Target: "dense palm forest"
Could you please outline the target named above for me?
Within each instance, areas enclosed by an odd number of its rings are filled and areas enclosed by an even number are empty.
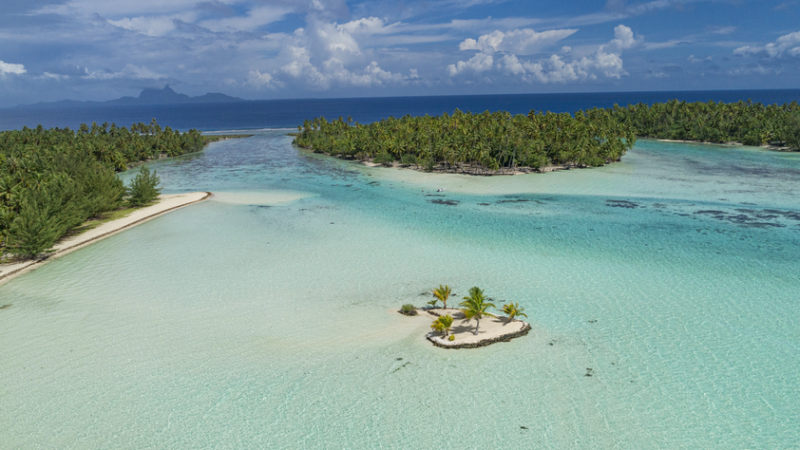
[[[701,102],[689,103],[674,100],[666,103],[628,105],[627,107],[614,106],[613,116],[619,121],[635,128],[638,136],[664,139],[687,140],[717,143],[735,142],[753,146],[768,145],[785,146],[796,150],[800,149],[800,106],[797,102],[781,105],[763,105],[759,103],[746,102],[730,103]]]
[[[627,123],[616,119],[610,110],[594,109],[571,114],[535,113],[514,116],[505,112],[474,114],[457,110],[452,115],[390,118],[364,126],[341,118],[332,122],[319,118],[303,123],[294,139],[297,145],[336,156],[354,158],[382,163],[397,161],[403,164],[417,165],[431,169],[437,165],[448,170],[479,171],[512,170],[519,167],[538,168],[548,165],[598,166],[618,159],[635,144],[635,129]]]
[[[81,126],[79,130],[35,128],[0,132],[0,254],[11,253],[27,256],[36,256],[34,249],[46,248],[70,230],[98,214],[119,208],[123,203],[126,190],[115,171],[127,169],[129,164],[165,155],[174,156],[201,150],[207,141],[196,129],[181,133],[167,127],[163,129],[154,121],[149,124],[138,123],[129,128],[104,125]]]
[[[330,122],[323,117],[304,122],[295,138],[296,145],[331,155],[388,164],[397,162],[424,168],[481,173],[496,173],[522,167],[537,169],[548,165],[597,166],[617,160],[634,145],[637,137],[646,137],[719,143],[736,142],[748,145],[774,145],[800,149],[800,108],[796,102],[781,106],[747,102],[730,103],[689,103],[676,101],[651,105],[644,104],[580,111],[574,114],[535,113],[514,116],[504,112],[474,114],[457,111],[452,115],[392,118],[366,125],[340,119]]]

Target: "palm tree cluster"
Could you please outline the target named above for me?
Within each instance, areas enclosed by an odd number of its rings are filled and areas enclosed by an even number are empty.
[[[700,141],[718,143],[735,142],[756,146],[767,144],[788,146],[796,150],[800,149],[800,107],[797,102],[781,105],[764,105],[747,100],[734,103],[717,103],[713,101],[690,103],[673,100],[665,103],[628,105],[627,107],[614,106],[613,115],[618,121],[634,128],[638,136],[667,139]]]
[[[331,122],[322,117],[306,121],[299,127],[294,142],[299,146],[335,156],[385,163],[397,161],[404,164],[415,164],[430,170],[437,166],[452,170],[466,171],[484,169],[492,171],[525,167],[538,168],[553,164],[584,166],[598,166],[617,160],[634,145],[636,138],[635,130],[624,122],[617,120],[610,110],[592,109],[585,111],[578,111],[575,115],[531,112],[527,115],[514,115],[504,112],[474,114],[457,110],[451,115],[415,117],[407,116],[397,119],[392,117],[367,125],[340,118]]]
[[[181,133],[167,127],[163,129],[153,120],[149,125],[138,123],[129,128],[94,124],[90,127],[84,124],[77,131],[57,128],[46,130],[42,127],[0,132],[0,257],[4,252],[33,257],[52,246],[55,241],[86,220],[101,213],[119,208],[125,196],[126,190],[114,171],[125,170],[130,163],[166,155],[173,156],[201,150],[206,142],[196,129]]]

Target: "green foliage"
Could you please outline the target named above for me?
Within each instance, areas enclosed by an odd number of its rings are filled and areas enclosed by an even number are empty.
[[[20,211],[12,223],[9,232],[9,241],[14,247],[15,253],[27,258],[36,258],[45,253],[50,253],[54,244],[61,235],[63,226],[55,208],[57,201],[45,191],[32,191],[27,194],[22,202]]]
[[[469,296],[462,297],[464,301],[460,303],[461,307],[466,319],[470,320],[474,318],[477,323],[474,334],[477,335],[479,330],[479,323],[483,316],[494,317],[494,315],[487,312],[488,308],[495,308],[494,304],[486,301],[486,299],[482,290],[476,286],[469,289]]]
[[[161,183],[156,171],[151,172],[147,166],[143,166],[138,174],[134,178],[127,189],[128,201],[129,205],[135,207],[145,205],[150,203],[156,199],[160,194],[161,188],[156,187]]]
[[[435,308],[439,300],[438,298],[435,298],[430,301],[426,303],[429,305],[431,305],[431,307]]]
[[[451,288],[447,285],[443,285],[445,286],[440,285],[440,286],[432,291],[435,298],[443,303],[443,308],[446,309],[447,307],[447,301],[451,293]]]
[[[450,341],[454,341],[455,339],[455,335],[451,334],[448,339]]]
[[[513,115],[503,112],[474,114],[457,110],[451,115],[415,117],[389,118],[366,125],[338,120],[329,122],[323,117],[304,122],[294,140],[297,145],[334,155],[370,159],[379,164],[387,164],[399,159],[403,165],[415,164],[432,171],[439,164],[477,173],[480,168],[494,170],[521,167],[540,168],[549,165],[599,166],[618,160],[635,144],[637,136],[722,143],[739,142],[749,145],[776,144],[800,150],[800,107],[797,102],[781,105],[765,105],[749,102],[727,103],[687,103],[674,100],[665,103],[632,105],[605,109],[595,108],[570,114],[531,112],[527,115]]]
[[[451,327],[453,323],[453,318],[449,315],[439,317],[432,323],[431,328],[438,332],[442,332],[446,336],[448,335]]]
[[[513,320],[518,316],[523,316],[527,318],[527,316],[524,312],[524,308],[520,307],[518,303],[510,303],[503,306],[503,311],[508,317],[506,324],[511,322]]]
[[[417,164],[417,157],[413,154],[406,154],[401,157],[401,164],[406,165],[413,165]]]
[[[580,111],[573,116],[569,114],[535,113],[514,116],[505,112],[473,114],[456,110],[452,115],[392,118],[366,125],[338,120],[329,122],[323,117],[304,122],[294,141],[297,145],[338,156],[357,157],[363,159],[373,158],[374,163],[387,164],[399,159],[402,164],[411,164],[412,159],[425,170],[432,170],[439,164],[461,167],[464,171],[481,167],[493,170],[522,166],[535,167],[552,164],[598,165],[617,160],[634,145],[636,139],[634,129],[616,118],[611,110],[593,109],[584,112]]]
[[[745,102],[729,103],[703,102],[689,103],[673,100],[665,103],[629,105],[625,107],[615,106],[612,111],[613,116],[620,122],[635,128],[637,136],[681,140],[692,140],[718,143],[737,142],[756,146],[766,144],[787,145],[795,149],[800,149],[800,107],[797,102],[781,105],[763,105],[759,103]]]
[[[373,162],[376,164],[388,165],[394,162],[396,160],[393,156],[386,152],[382,152],[378,154],[373,158]]]
[[[789,117],[788,117],[784,125],[783,136],[786,146],[788,146],[794,150],[800,150],[800,116],[794,115]]]
[[[161,127],[153,120],[149,125],[141,123],[132,125],[130,129],[113,125],[82,125],[78,131],[57,128],[46,130],[42,127],[0,132],[0,252],[19,253],[30,257],[45,252],[52,230],[57,229],[57,239],[89,218],[121,207],[126,189],[114,171],[126,169],[130,163],[165,156],[174,156],[201,150],[205,143],[202,135],[194,129],[184,133]],[[36,243],[32,232],[38,227],[42,234],[41,243]]]
[[[402,314],[409,315],[416,315],[417,313],[416,308],[414,305],[410,304],[405,304],[401,307],[400,311]]]

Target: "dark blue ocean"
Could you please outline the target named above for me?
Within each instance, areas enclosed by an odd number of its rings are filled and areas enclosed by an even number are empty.
[[[0,109],[0,130],[19,129],[25,126],[64,127],[76,128],[82,123],[113,123],[126,126],[138,122],[148,122],[154,118],[162,125],[181,130],[195,128],[205,131],[296,127],[306,120],[322,115],[329,119],[351,116],[356,121],[367,123],[391,116],[398,117],[405,115],[439,115],[445,112],[452,113],[455,109],[476,112],[504,110],[516,114],[527,114],[530,110],[572,113],[583,109],[640,103],[650,104],[675,99],[690,102],[702,101],[735,102],[748,99],[766,104],[800,101],[800,90],[741,90],[737,91],[679,91],[599,93],[493,95],[319,99],[273,100],[251,101],[227,104],[205,104],[77,107],[56,109],[23,107]]]

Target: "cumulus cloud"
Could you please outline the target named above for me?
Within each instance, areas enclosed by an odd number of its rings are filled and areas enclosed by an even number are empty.
[[[23,64],[17,64],[7,63],[1,60],[0,61],[0,75],[12,74],[17,75],[21,75],[27,72]]]
[[[455,64],[451,64],[447,66],[448,73],[452,77],[457,75],[465,71],[482,72],[492,69],[493,63],[494,61],[493,56],[485,53],[478,53],[467,61],[459,61]]]
[[[733,53],[740,56],[757,55],[762,55],[771,58],[779,58],[787,54],[791,56],[796,56],[800,54],[800,31],[780,36],[776,41],[763,46],[745,46],[735,49]]]
[[[527,28],[504,32],[497,30],[489,34],[480,36],[477,40],[473,39],[467,39],[460,43],[459,50],[476,50],[486,52],[507,52],[519,55],[526,55],[538,52],[544,48],[570,36],[579,30],[573,29],[552,30],[541,32],[537,32],[532,29]]]
[[[619,25],[614,29],[615,35],[615,39],[611,40],[606,46],[613,51],[621,52],[621,51],[630,49],[639,44],[643,39],[635,39],[632,29],[624,25]]]
[[[272,86],[273,77],[268,73],[262,73],[258,70],[254,70],[249,72],[248,77],[248,84],[249,84],[257,88]],[[226,84],[235,84],[235,80],[229,80]]]
[[[478,40],[468,39],[459,44],[459,50],[475,50],[480,52],[468,60],[448,65],[447,70],[450,78],[466,72],[482,73],[493,69],[510,76],[515,76],[526,82],[553,83],[564,83],[576,81],[595,80],[601,77],[617,79],[627,75],[621,56],[622,51],[637,47],[644,40],[636,37],[630,28],[620,24],[614,31],[614,39],[600,46],[593,52],[580,58],[570,58],[573,49],[565,45],[561,50],[561,54],[554,54],[545,59],[534,61],[520,60],[518,49],[529,49],[539,41],[551,40],[555,42],[572,34],[577,30],[557,30],[562,34],[552,34],[538,38],[532,30],[521,33],[519,29],[509,33],[497,32],[481,36]],[[491,55],[496,52],[506,53],[501,57],[495,58]],[[514,39],[507,39],[510,34]]]

